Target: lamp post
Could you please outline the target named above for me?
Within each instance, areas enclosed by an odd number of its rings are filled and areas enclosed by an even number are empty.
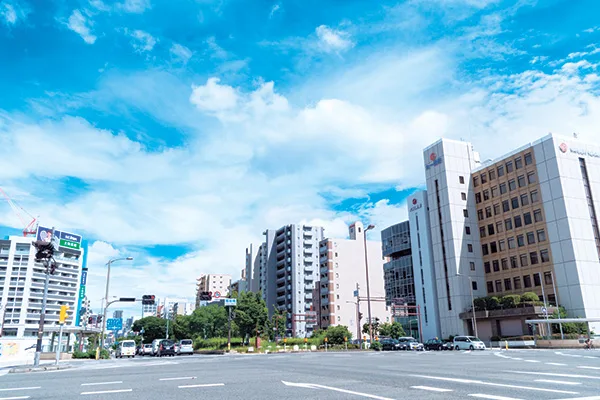
[[[457,276],[467,277],[469,279],[470,291],[472,308],[471,312],[472,316],[472,323],[475,336],[478,337],[478,332],[476,320],[474,302],[473,285],[471,276],[466,276],[459,273],[457,273]]]
[[[125,258],[121,258],[109,260],[107,264],[107,274],[106,285],[105,296],[103,302],[104,307],[103,314],[102,326],[101,341],[101,349],[103,349],[105,344],[104,339],[106,325],[106,321],[108,304],[109,289],[110,275],[110,269],[113,262],[126,260],[129,261],[133,260],[133,257],[127,257]]]
[[[364,250],[365,260],[366,280],[367,300],[367,304],[369,324],[369,334],[371,343],[373,339],[371,307],[370,294],[369,276],[368,265],[367,241],[367,232],[376,227],[371,224],[366,228],[364,230]]]

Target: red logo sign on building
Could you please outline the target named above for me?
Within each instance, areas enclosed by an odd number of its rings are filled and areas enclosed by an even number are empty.
[[[429,158],[430,158],[431,161],[435,161],[437,157],[436,153],[431,153]]]
[[[412,201],[412,204],[415,205],[417,204],[417,200],[415,197]]]
[[[568,145],[565,143],[561,143],[559,146],[559,148],[562,153],[566,153],[568,149]]]

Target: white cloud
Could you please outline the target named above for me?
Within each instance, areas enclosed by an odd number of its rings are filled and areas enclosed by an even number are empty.
[[[335,30],[328,27],[329,26],[321,25],[316,28],[316,33],[319,40],[319,46],[323,51],[328,52],[341,52],[349,49],[355,45],[349,38],[349,34],[345,32],[339,30]]]
[[[269,16],[269,19],[273,18],[274,14],[278,12],[281,8],[281,5],[278,3],[272,6]]]
[[[20,22],[25,20],[30,12],[30,10],[26,3],[15,0],[7,0],[3,1],[0,1],[0,19],[4,24],[9,26],[13,26]]]
[[[205,85],[196,86],[192,86],[193,91],[190,97],[190,101],[199,109],[203,111],[214,112],[220,112],[235,109],[238,103],[238,96],[234,88],[226,85],[219,85],[219,78],[209,78]]]
[[[150,34],[144,31],[140,30],[132,30],[134,31],[125,30],[125,33],[132,38],[132,46],[136,51],[141,53],[151,51],[154,47],[158,40]]]
[[[214,36],[210,36],[205,42],[208,48],[211,57],[214,58],[221,59],[225,59],[229,57],[229,54],[222,47],[218,45]]]
[[[72,13],[69,18],[67,24],[68,28],[77,33],[83,38],[86,43],[91,44],[95,43],[97,37],[92,33],[92,29],[93,23],[90,19],[84,16],[80,10],[76,9]]]
[[[151,4],[150,0],[126,0],[122,3],[118,3],[115,7],[129,13],[142,13],[147,10],[151,8]]]
[[[10,3],[4,2],[0,4],[0,14],[4,19],[6,24],[13,25],[15,24],[17,20],[17,16],[16,12],[14,8]]]
[[[193,55],[193,52],[188,48],[182,45],[174,42],[170,49],[170,52],[173,56],[184,64],[186,64],[190,59]]]

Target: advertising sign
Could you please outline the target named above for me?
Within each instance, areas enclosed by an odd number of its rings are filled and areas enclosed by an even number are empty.
[[[81,250],[81,243],[82,239],[81,236],[74,234],[57,230],[54,231],[54,238],[52,235],[52,229],[50,228],[39,226],[37,233],[37,240],[40,240],[54,243],[56,248],[60,250],[68,249],[75,250]]]

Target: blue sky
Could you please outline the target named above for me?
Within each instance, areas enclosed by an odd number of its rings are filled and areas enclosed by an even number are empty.
[[[260,242],[262,230],[300,222],[324,225],[329,236],[345,237],[347,224],[358,218],[382,228],[406,219],[405,197],[423,184],[422,148],[441,137],[470,140],[486,160],[551,132],[566,134],[577,132],[582,138],[597,142],[600,114],[598,66],[600,54],[599,4],[595,1],[475,0],[342,1],[124,0],[35,1],[0,0],[0,186],[43,223],[82,234],[90,241],[88,292],[94,305],[101,299],[105,261],[111,257],[134,255],[134,262],[116,265],[110,292],[116,295],[194,296],[194,278],[204,272],[226,272],[237,278],[243,266],[245,246]],[[5,203],[0,203],[0,235],[17,233],[21,223]]]

